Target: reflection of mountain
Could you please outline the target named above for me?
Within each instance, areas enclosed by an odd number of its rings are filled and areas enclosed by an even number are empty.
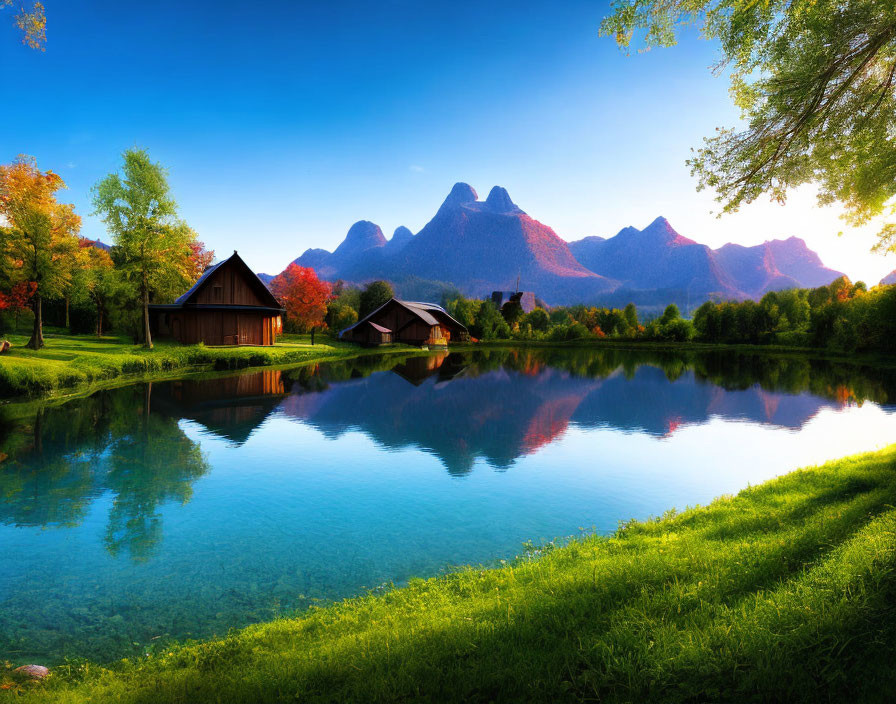
[[[171,382],[108,391],[43,412],[0,439],[0,451],[10,457],[0,468],[0,522],[22,525],[58,526],[79,524],[93,499],[108,492],[113,498],[105,540],[111,553],[123,551],[138,559],[147,556],[160,538],[159,506],[166,501],[188,501],[193,481],[209,469],[199,449],[179,428],[180,419],[189,419],[231,443],[241,444],[273,413],[305,423],[332,437],[359,430],[385,448],[416,447],[437,456],[451,474],[465,475],[479,458],[499,470],[555,441],[571,426],[613,429],[662,437],[716,417],[798,429],[824,407],[834,408],[868,399],[884,403],[893,397],[893,382],[881,371],[865,375],[855,368],[795,357],[554,348],[532,350],[484,349],[474,354],[443,353],[411,357],[370,356],[347,362]]]
[[[703,424],[714,416],[797,429],[824,407],[840,407],[843,403],[806,393],[794,394],[763,390],[757,383],[745,389],[727,391],[686,371],[673,382],[659,367],[641,365],[629,377],[615,372],[604,378],[581,378],[559,368],[546,367],[535,375],[528,370],[500,368],[477,375],[469,373],[446,384],[435,384],[435,376],[411,386],[396,375],[379,374],[334,385],[322,394],[289,396],[280,407],[282,413],[312,425],[334,438],[349,430],[360,430],[387,448],[415,446],[436,455],[453,475],[469,472],[476,458],[482,458],[496,468],[508,468],[516,458],[532,452],[561,436],[570,424],[591,428],[604,427],[663,436],[686,424]]]
[[[703,424],[715,417],[731,420],[744,420],[797,430],[823,407],[842,407],[841,403],[805,393],[796,395],[764,390],[757,384],[746,389],[727,391],[710,383],[698,380],[691,371],[670,383],[662,369],[641,365],[632,377],[627,379],[617,375],[607,379],[600,387],[586,397],[571,416],[571,422],[586,427],[608,427],[658,436],[666,435],[684,425]]]
[[[452,474],[462,474],[470,471],[476,458],[481,457],[497,468],[508,468],[515,459],[545,442],[534,442],[533,437],[543,426],[554,428],[555,435],[566,426],[548,422],[540,426],[537,419],[541,411],[558,401],[558,393],[575,400],[561,404],[564,410],[575,406],[590,384],[553,370],[534,378],[498,369],[478,376],[457,376],[449,383],[438,383],[439,375],[435,374],[425,381],[411,385],[397,374],[379,374],[334,385],[326,392],[311,398],[305,395],[291,396],[281,404],[281,412],[318,428],[328,435],[336,437],[348,430],[360,430],[385,447],[394,448],[416,446],[437,456]],[[542,417],[551,418],[548,411]]]

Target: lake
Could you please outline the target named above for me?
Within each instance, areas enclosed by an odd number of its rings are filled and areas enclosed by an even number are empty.
[[[0,425],[0,658],[56,664],[65,655],[104,660],[150,652],[173,640],[197,638],[469,564],[497,565],[523,553],[527,540],[536,545],[586,532],[611,533],[621,521],[699,504],[808,464],[886,445],[896,439],[896,379],[892,372],[790,356],[599,349],[487,350],[475,353],[364,357],[354,361],[142,384],[101,392],[65,403],[4,407]]]

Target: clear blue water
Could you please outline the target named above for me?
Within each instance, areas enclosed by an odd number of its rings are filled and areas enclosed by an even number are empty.
[[[706,355],[583,350],[494,352],[409,358],[374,357],[353,362],[132,386],[26,412],[6,408],[0,439],[0,562],[0,660],[53,662],[74,655],[104,660],[146,652],[173,640],[202,637],[419,576],[430,576],[463,564],[496,564],[520,554],[524,541],[543,542],[587,531],[611,532],[619,522],[704,502],[802,466],[896,441],[896,384],[890,373],[802,359],[723,354]]]

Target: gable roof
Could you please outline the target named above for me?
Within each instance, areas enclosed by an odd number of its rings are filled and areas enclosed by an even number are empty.
[[[379,325],[373,322],[368,320],[366,323],[376,330],[382,333],[391,333],[392,331],[385,327]]]
[[[340,331],[339,336],[365,323],[369,322],[374,325],[370,319],[387,306],[394,303],[404,308],[431,326],[437,325],[441,322],[449,322],[464,330],[467,328],[452,317],[439,305],[423,302],[403,301],[392,297],[385,303],[354,324]]]
[[[189,290],[175,300],[176,305],[190,304],[192,299],[206,286],[212,274],[225,264],[231,263],[242,269],[249,284],[255,288],[258,295],[271,308],[282,308],[280,303],[266,286],[241,258],[236,251],[230,257],[216,264],[210,265]]]

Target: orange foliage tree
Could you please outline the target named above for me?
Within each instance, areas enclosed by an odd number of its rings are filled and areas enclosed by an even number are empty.
[[[44,51],[46,40],[46,15],[44,5],[40,2],[34,2],[29,10],[20,5],[18,12],[15,16],[15,23],[22,34],[22,43],[33,49]],[[0,0],[0,10],[13,5],[13,0]]]
[[[291,263],[288,268],[272,280],[270,286],[272,292],[280,301],[286,311],[286,320],[290,327],[297,332],[307,332],[312,329],[327,327],[324,321],[327,311],[327,302],[331,295],[331,288],[329,283],[318,279],[314,269]]]
[[[42,298],[62,296],[70,283],[72,263],[78,248],[76,235],[80,228],[80,218],[74,211],[74,205],[57,203],[56,192],[65,187],[63,179],[50,170],[43,172],[38,169],[33,158],[21,156],[10,165],[0,166],[0,213],[8,223],[6,234],[8,255],[21,264],[17,268],[18,279],[36,284],[31,306],[35,315],[33,332],[27,346],[37,350],[43,347],[42,312]]]
[[[206,249],[203,242],[196,240],[189,244],[190,251],[189,260],[189,266],[191,269],[190,275],[193,281],[198,279],[213,262],[215,255],[215,251]]]

